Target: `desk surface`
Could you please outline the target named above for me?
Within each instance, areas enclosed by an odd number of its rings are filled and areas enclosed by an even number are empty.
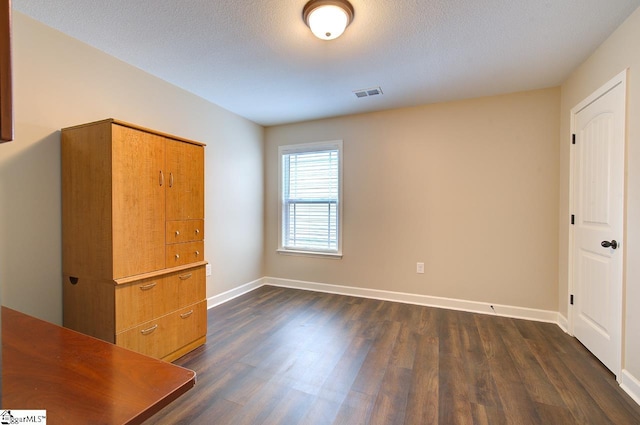
[[[195,385],[195,372],[187,369],[133,352],[114,345],[29,316],[2,306],[2,409],[46,409],[48,424],[139,424],[187,391]]]

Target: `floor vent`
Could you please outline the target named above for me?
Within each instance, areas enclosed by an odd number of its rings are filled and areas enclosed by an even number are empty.
[[[376,88],[363,89],[354,91],[354,94],[359,98],[371,96],[380,95],[384,93],[380,87],[374,87]]]

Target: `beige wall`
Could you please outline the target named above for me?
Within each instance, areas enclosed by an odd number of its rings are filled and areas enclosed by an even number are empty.
[[[267,128],[265,150],[265,275],[272,277],[469,300],[557,311],[558,239],[559,88],[352,116]],[[336,139],[344,140],[344,185],[343,260],[337,260],[290,256],[277,254],[277,145],[322,141]],[[416,274],[416,262],[425,262],[425,275]]]
[[[562,223],[560,233],[559,301],[560,312],[566,317],[568,313],[567,297],[568,291],[568,247],[569,229],[567,218],[569,214],[569,165],[570,110],[581,101],[620,72],[628,67],[627,94],[626,222],[626,235],[622,237],[626,252],[625,285],[625,301],[626,311],[623,341],[625,357],[623,368],[640,380],[640,288],[640,214],[640,50],[638,46],[640,39],[640,9],[637,9],[609,38],[593,55],[571,74],[561,88],[561,162],[560,223]]]
[[[3,304],[48,320],[60,323],[62,315],[61,294],[60,128],[111,117],[206,143],[206,256],[213,266],[213,274],[207,281],[207,295],[212,296],[262,277],[263,191],[263,128],[43,25],[14,11],[14,79],[16,126],[15,141],[0,146],[0,279]]]

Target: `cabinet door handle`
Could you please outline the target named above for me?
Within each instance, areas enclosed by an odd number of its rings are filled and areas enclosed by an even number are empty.
[[[199,254],[199,251],[195,251],[195,255],[198,256],[199,256],[200,252]]]
[[[140,286],[140,290],[145,291],[149,290],[156,286],[158,284],[155,282],[149,284]]]
[[[164,182],[164,176],[162,170],[160,170],[159,175],[159,186],[163,186]]]
[[[174,179],[173,174],[171,171],[170,173],[169,186],[170,188],[173,187],[174,183]]]
[[[175,235],[176,237],[180,235],[180,232],[176,230],[175,233]]]
[[[200,232],[199,229],[195,229],[195,233],[197,236]]]
[[[191,310],[185,313],[179,315],[182,319],[186,319],[187,318],[193,314],[193,310]]]
[[[140,331],[142,335],[147,335],[155,331],[158,327],[157,323],[156,325],[153,326],[147,329],[142,330]]]
[[[192,273],[187,273],[189,274],[186,274],[179,276],[180,280],[186,280],[192,277]]]

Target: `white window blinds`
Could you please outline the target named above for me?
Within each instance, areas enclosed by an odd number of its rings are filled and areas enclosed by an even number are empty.
[[[341,144],[334,143],[326,145],[294,146],[281,148],[282,203],[281,207],[282,217],[282,227],[281,248],[285,250],[336,253],[340,251],[339,231],[340,225],[340,164]]]

